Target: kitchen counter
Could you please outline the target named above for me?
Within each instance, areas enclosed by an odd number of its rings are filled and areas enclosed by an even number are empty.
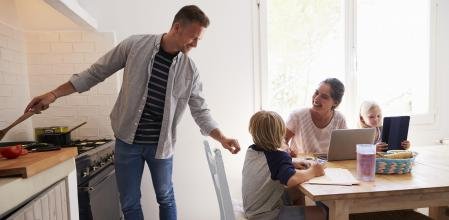
[[[57,182],[66,178],[68,185],[68,202],[70,219],[78,219],[78,209],[76,175],[76,169],[74,157],[76,156],[76,153],[64,159],[59,156],[60,162],[53,164],[49,167],[26,178],[18,177],[0,177],[0,219],[11,212],[11,211],[24,204],[29,200]],[[63,149],[62,150],[72,151],[76,152],[76,149]],[[50,158],[44,158],[41,160],[47,160]],[[54,156],[58,158],[58,155]]]

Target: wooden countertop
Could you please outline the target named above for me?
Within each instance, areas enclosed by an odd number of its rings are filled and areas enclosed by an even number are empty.
[[[41,152],[33,152],[26,155],[21,156],[15,159],[0,158],[0,177],[15,176],[20,176],[24,178],[27,178],[50,168],[71,158],[77,156],[77,148],[73,147],[68,148],[63,148],[60,150]]]

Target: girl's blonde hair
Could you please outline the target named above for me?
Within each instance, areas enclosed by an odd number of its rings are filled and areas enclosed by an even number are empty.
[[[286,131],[285,123],[280,115],[275,112],[271,111],[259,111],[252,116],[250,120],[249,127],[249,131],[253,138],[254,143],[259,147],[265,150],[270,151],[274,151],[281,147],[284,141],[284,135]]]
[[[371,111],[377,108],[381,116],[381,120],[382,118],[382,112],[380,107],[376,102],[372,101],[364,101],[361,105],[360,109],[359,118],[359,124],[361,128],[369,128],[369,126],[365,123],[363,119],[363,115],[367,115],[369,111]],[[382,122],[383,121],[379,122],[382,123]]]

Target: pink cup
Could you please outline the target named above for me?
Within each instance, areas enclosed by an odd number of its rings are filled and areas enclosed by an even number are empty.
[[[358,179],[362,181],[374,181],[375,177],[376,155],[376,146],[372,144],[357,144],[356,148],[357,154],[357,179]]]

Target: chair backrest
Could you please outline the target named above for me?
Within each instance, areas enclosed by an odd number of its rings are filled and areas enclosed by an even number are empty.
[[[235,217],[231,198],[227,180],[223,161],[220,149],[211,150],[209,143],[205,139],[204,144],[205,150],[211,174],[214,184],[220,209],[221,220],[235,220]]]

